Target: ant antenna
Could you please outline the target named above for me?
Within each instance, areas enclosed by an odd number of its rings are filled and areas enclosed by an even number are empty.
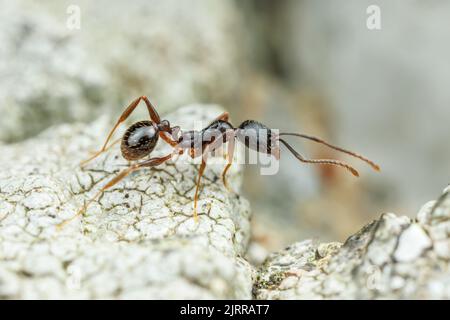
[[[285,141],[283,139],[279,139],[279,141],[283,143],[296,158],[302,162],[308,163],[333,165],[343,167],[350,171],[354,176],[359,177],[359,174],[357,170],[351,166],[343,162],[337,160],[327,159],[307,159],[305,158],[301,155],[290,145]]]
[[[380,169],[379,165],[361,155],[351,151],[342,148],[337,146],[332,145],[325,141],[321,139],[316,137],[303,134],[295,133],[280,133],[279,136],[285,135],[288,136],[295,136],[303,138],[328,146],[328,147],[341,152],[349,155],[359,159],[369,164],[374,170],[379,171]],[[285,142],[284,142],[286,146],[287,146]]]

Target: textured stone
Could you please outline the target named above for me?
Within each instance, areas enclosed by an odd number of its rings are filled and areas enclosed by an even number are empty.
[[[80,161],[88,156],[88,151],[100,147],[114,119],[104,117],[88,125],[83,124],[63,125],[49,129],[36,137],[17,144],[0,146],[1,159],[0,186],[0,298],[251,298],[251,267],[242,257],[246,252],[249,239],[249,207],[247,201],[236,194],[227,192],[219,178],[223,165],[212,164],[205,173],[199,204],[199,223],[192,218],[194,189],[198,165],[184,158],[169,162],[151,170],[144,169],[134,173],[109,190],[96,202],[89,207],[85,215],[74,220],[60,229],[56,225],[74,216],[76,212],[107,180],[111,179],[125,163],[117,145],[84,168],[77,166]],[[190,105],[166,117],[183,128],[191,129],[195,120],[210,121],[223,111],[219,107],[212,106]],[[241,177],[239,165],[234,165],[230,171],[230,181],[236,191],[240,189]],[[170,148],[161,142],[152,156],[168,152]]]
[[[398,217],[393,214],[384,214],[378,219],[367,225],[354,235],[348,238],[344,244],[335,243],[321,244],[308,240],[294,244],[280,252],[271,254],[258,271],[254,291],[255,297],[259,299],[423,299],[450,299],[450,268],[449,264],[450,246],[450,193],[447,187],[443,195],[436,201],[429,202],[420,210],[417,221],[406,217]]]
[[[199,204],[200,222],[196,223],[192,217],[194,188],[198,165],[187,158],[176,159],[153,169],[144,169],[134,173],[109,190],[88,208],[86,214],[58,229],[59,224],[73,217],[77,210],[126,164],[116,146],[82,169],[78,164],[93,150],[98,148],[115,119],[107,115],[89,124],[66,124],[51,128],[36,137],[14,144],[0,144],[0,246],[0,298],[191,298],[325,299],[420,298],[449,299],[450,295],[449,261],[450,257],[450,192],[448,188],[439,199],[426,203],[420,210],[415,220],[386,213],[347,239],[345,243],[319,243],[308,240],[293,244],[283,251],[271,254],[259,269],[252,266],[246,259],[257,265],[265,258],[267,252],[255,242],[250,247],[250,212],[248,202],[237,194],[227,192],[219,179],[224,163],[212,163],[207,167]],[[193,128],[197,119],[204,125],[223,111],[217,106],[189,105],[166,117],[186,130]],[[228,175],[233,189],[239,192],[241,181],[241,167],[235,164]],[[161,142],[151,156],[170,153],[170,147]]]

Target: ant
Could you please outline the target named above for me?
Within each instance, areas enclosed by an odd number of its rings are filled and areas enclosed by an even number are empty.
[[[285,136],[295,136],[308,139],[357,158],[367,163],[378,172],[379,166],[370,160],[354,152],[332,145],[325,141],[316,137],[298,133],[276,133],[265,125],[253,120],[247,120],[243,122],[236,129],[229,121],[228,111],[223,113],[202,130],[182,131],[179,126],[171,127],[169,120],[161,120],[155,108],[146,96],[141,96],[133,101],[125,110],[109,133],[103,147],[91,157],[81,163],[82,166],[94,159],[120,141],[122,155],[127,161],[137,161],[129,165],[101,188],[99,192],[82,207],[75,216],[63,223],[67,222],[84,213],[88,206],[106,190],[112,187],[131,173],[142,168],[157,166],[169,160],[175,155],[180,155],[188,151],[191,158],[203,157],[199,168],[194,198],[194,219],[198,222],[197,207],[200,183],[207,164],[207,157],[224,144],[228,142],[228,147],[226,157],[227,163],[222,173],[222,180],[225,187],[231,191],[227,184],[226,173],[232,164],[235,144],[236,139],[244,144],[247,148],[273,156],[279,161],[280,155],[280,142],[300,161],[305,163],[333,165],[342,167],[348,170],[355,176],[359,176],[358,171],[346,163],[341,161],[329,159],[308,159],[299,154],[290,144],[280,137]],[[141,101],[145,103],[151,120],[146,120],[135,123],[128,128],[122,137],[109,145],[108,144],[117,127],[127,119]],[[157,145],[159,137],[174,148],[170,154],[160,157],[156,157],[138,161],[149,155]]]

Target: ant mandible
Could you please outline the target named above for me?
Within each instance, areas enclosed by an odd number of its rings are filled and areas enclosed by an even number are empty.
[[[83,206],[71,220],[84,213],[88,206],[94,201],[106,190],[110,188],[134,171],[147,167],[157,166],[169,160],[175,155],[181,155],[187,150],[191,158],[203,157],[198,173],[194,198],[194,219],[198,221],[197,208],[198,196],[201,179],[207,163],[207,156],[228,141],[227,163],[222,173],[222,180],[225,187],[229,190],[226,178],[226,174],[232,163],[235,144],[235,140],[242,142],[247,148],[273,156],[279,161],[280,155],[279,141],[299,160],[305,163],[333,165],[343,167],[348,170],[355,176],[359,176],[358,171],[344,162],[330,159],[307,159],[300,154],[280,136],[295,136],[311,140],[352,156],[358,158],[367,163],[378,172],[379,166],[370,160],[354,152],[332,145],[325,141],[316,137],[298,133],[275,133],[265,125],[253,120],[246,120],[236,129],[229,121],[229,114],[225,111],[206,127],[199,131],[191,130],[182,132],[179,126],[171,127],[168,120],[161,120],[155,108],[146,96],[141,96],[133,101],[124,111],[110,132],[102,148],[91,157],[81,163],[82,166],[94,159],[121,140],[121,154],[127,161],[135,161],[140,160],[149,155],[155,148],[160,137],[174,149],[167,156],[150,158],[130,165],[119,173],[102,187],[98,193]],[[108,146],[110,140],[117,127],[129,117],[142,100],[146,104],[151,120],[141,121],[135,123],[128,128],[121,139],[117,140]]]

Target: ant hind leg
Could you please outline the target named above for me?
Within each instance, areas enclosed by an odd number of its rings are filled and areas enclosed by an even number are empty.
[[[88,159],[81,162],[80,165],[83,166],[94,159],[107,150],[111,146],[107,147],[109,141],[116,130],[120,124],[124,122],[131,114],[136,108],[139,104],[142,99],[147,107],[150,117],[154,122],[158,123],[160,122],[160,118],[155,108],[150,102],[146,96],[141,96],[132,101],[129,106],[125,109],[119,118],[114,126],[109,133],[106,140],[103,145],[101,149]]]
[[[216,121],[220,120],[224,121],[228,121],[229,119],[229,113],[225,111],[226,112],[224,112],[216,118],[213,122]]]
[[[101,150],[93,153],[91,157],[81,162],[80,165],[81,166],[83,167],[84,166],[91,161],[96,158],[102,153],[105,152],[115,145],[121,141],[121,138],[117,139],[108,146]]]
[[[161,157],[152,158],[142,162],[134,164],[123,170],[103,186],[95,196],[91,198],[88,202],[84,204],[82,208],[72,217],[67,220],[61,223],[56,227],[61,228],[65,226],[65,225],[79,216],[84,214],[90,204],[100,197],[103,192],[117,184],[119,182],[131,173],[142,168],[147,167],[151,167],[159,165],[170,159],[173,155],[172,152],[171,154]]]
[[[102,193],[116,184],[132,172],[138,169],[134,166],[132,166],[128,168],[123,170],[116,176],[112,179],[104,186],[103,186],[97,194],[86,202],[77,212],[74,216],[64,221],[57,225],[57,228],[60,229],[75,219],[79,216],[83,215],[89,206],[91,204],[98,198],[100,197]]]

